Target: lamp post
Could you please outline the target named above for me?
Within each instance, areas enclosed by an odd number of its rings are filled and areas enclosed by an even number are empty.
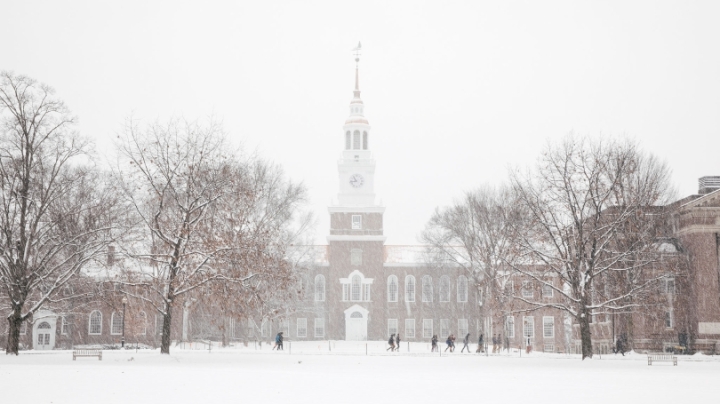
[[[123,306],[122,327],[121,348],[124,348],[125,342],[125,313],[126,311],[127,297],[125,296],[124,295],[121,301]]]

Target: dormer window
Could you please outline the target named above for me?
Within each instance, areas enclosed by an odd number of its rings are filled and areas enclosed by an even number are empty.
[[[352,215],[352,229],[355,230],[361,230],[362,228],[362,216],[360,215]]]

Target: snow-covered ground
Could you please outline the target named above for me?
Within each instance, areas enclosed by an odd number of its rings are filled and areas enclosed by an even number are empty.
[[[265,403],[398,403],[476,403],[480,402],[541,404],[546,403],[651,403],[714,402],[716,395],[714,391],[720,371],[720,357],[703,356],[679,357],[678,367],[665,363],[648,366],[646,356],[639,354],[595,356],[592,360],[581,361],[577,355],[514,352],[497,355],[460,354],[460,347],[452,354],[429,353],[428,343],[402,344],[401,353],[386,353],[384,342],[369,342],[365,353],[365,343],[325,342],[287,342],[283,352],[271,351],[267,344],[207,350],[207,345],[199,344],[174,346],[169,357],[154,350],[103,351],[103,361],[92,358],[79,358],[73,362],[71,351],[24,351],[17,357],[0,354],[0,403],[151,403],[155,404],[260,402]]]

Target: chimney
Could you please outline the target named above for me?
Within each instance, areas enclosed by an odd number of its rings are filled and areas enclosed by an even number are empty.
[[[699,189],[698,193],[702,195],[707,194],[716,190],[720,189],[720,176],[705,176],[700,178],[699,179]]]

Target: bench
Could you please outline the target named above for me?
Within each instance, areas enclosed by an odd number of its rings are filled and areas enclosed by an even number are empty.
[[[667,354],[648,354],[648,364],[649,366],[653,364],[653,362],[672,362],[674,366],[677,366],[677,358],[675,355]]]
[[[73,353],[73,360],[76,360],[77,357],[92,357],[96,356],[100,360],[102,360],[102,351],[100,350],[74,350]]]

